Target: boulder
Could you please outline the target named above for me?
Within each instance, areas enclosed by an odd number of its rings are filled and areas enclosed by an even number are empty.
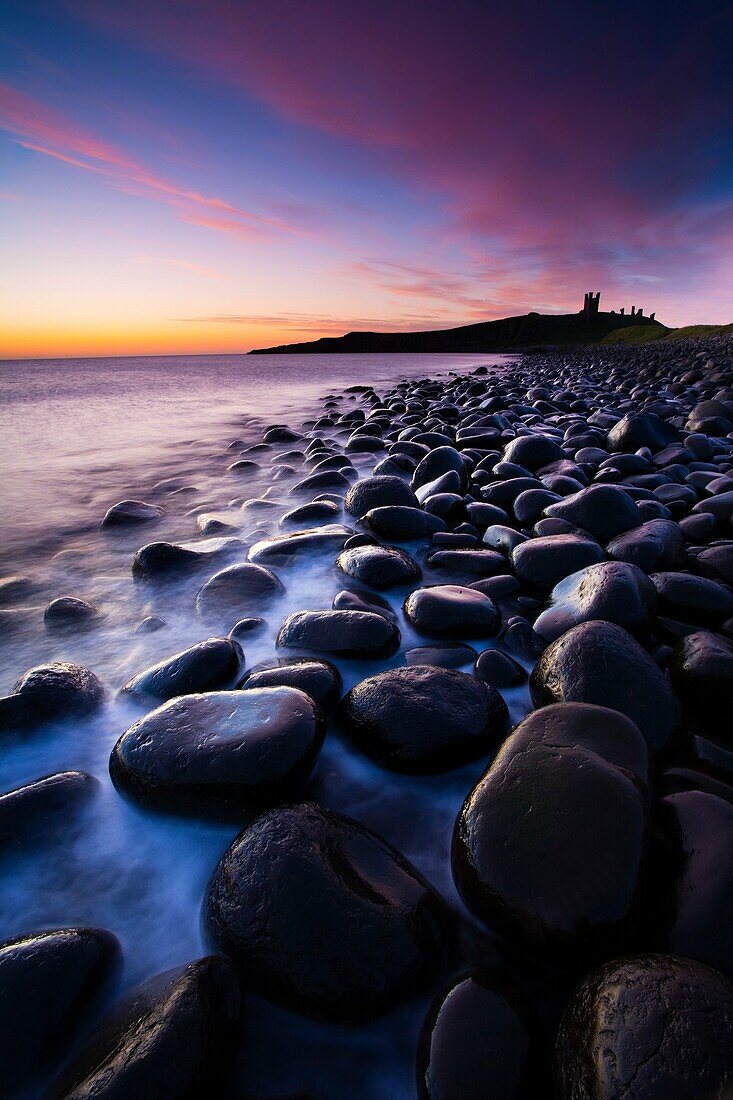
[[[14,790],[0,794],[0,852],[7,853],[35,844],[46,842],[59,834],[69,835],[72,824],[82,810],[86,808],[99,790],[99,782],[93,777],[83,772],[67,771],[43,777]]]
[[[563,519],[586,531],[603,545],[620,534],[641,525],[642,519],[636,504],[624,490],[614,485],[592,485],[555,504],[550,505],[546,510],[548,516]]]
[[[343,550],[336,560],[337,567],[343,572],[361,582],[377,589],[384,589],[403,584],[407,584],[419,580],[421,576],[420,568],[413,558],[398,548],[373,545],[368,545]]]
[[[203,617],[228,617],[229,621],[240,618],[253,610],[270,604],[286,591],[276,574],[264,566],[251,563],[240,563],[222,569],[206,581],[197,594],[195,606],[197,614]]]
[[[46,722],[87,715],[100,706],[104,696],[103,686],[94,673],[78,665],[65,662],[56,662],[37,666],[27,671],[16,683],[11,694],[0,698],[0,734],[20,730],[30,729]]]
[[[248,671],[238,685],[238,690],[247,690],[282,686],[296,688],[310,696],[324,712],[331,710],[339,702],[342,691],[342,680],[338,669],[329,661],[295,657],[276,659],[256,665]]]
[[[404,614],[409,623],[419,632],[437,637],[453,637],[484,638],[493,636],[499,631],[501,624],[500,612],[490,597],[474,589],[457,585],[434,585],[420,588],[410,594],[404,602]]]
[[[108,528],[124,526],[134,526],[159,520],[163,514],[163,509],[155,505],[133,499],[129,499],[118,502],[107,511],[101,523],[101,528]]]
[[[215,690],[229,685],[238,672],[243,658],[242,650],[238,643],[228,638],[211,638],[197,644],[154,665],[133,677],[122,688],[123,693],[142,699],[147,697],[165,701],[175,697]]]
[[[651,581],[641,569],[623,562],[605,561],[585,568],[567,577],[554,587],[550,595],[548,604],[534,624],[534,628],[546,641],[553,641],[575,625],[592,620],[604,620],[623,627],[633,634],[642,635],[648,632],[654,620],[657,602],[655,588]]]
[[[347,512],[357,518],[361,518],[374,508],[389,506],[399,506],[416,507],[418,503],[416,496],[407,483],[401,477],[390,475],[378,475],[359,480],[350,487],[344,502],[344,507]]]
[[[336,610],[301,611],[288,616],[281,626],[277,639],[278,646],[300,649],[365,660],[388,658],[396,652],[400,643],[400,633],[395,623],[382,615],[368,611]]]

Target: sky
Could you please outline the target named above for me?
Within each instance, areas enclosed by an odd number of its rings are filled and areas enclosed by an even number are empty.
[[[441,328],[527,312],[575,312],[587,289],[601,290],[601,309],[640,306],[669,325],[733,321],[733,10],[729,3],[621,0],[612,3],[469,0],[3,0],[0,22],[0,358],[236,352],[359,329],[395,330]]]

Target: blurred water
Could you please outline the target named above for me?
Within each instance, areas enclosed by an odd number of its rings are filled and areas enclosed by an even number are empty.
[[[0,939],[39,929],[84,923],[110,928],[123,943],[125,986],[204,953],[198,914],[206,881],[237,828],[151,814],[129,806],[112,788],[106,768],[111,747],[143,709],[114,695],[132,674],[214,633],[193,615],[193,597],[206,575],[158,586],[135,583],[129,570],[134,551],[147,541],[197,539],[196,514],[211,511],[237,526],[245,538],[260,526],[275,532],[280,516],[297,502],[287,496],[288,482],[272,484],[269,463],[292,444],[257,457],[263,468],[243,475],[226,472],[237,453],[226,448],[233,439],[256,444],[268,422],[286,422],[296,427],[322,413],[321,397],[354,384],[373,384],[378,390],[397,380],[467,371],[502,356],[346,356],[206,357],[0,362],[0,442],[2,525],[0,532],[0,575],[24,574],[36,585],[13,626],[0,633],[0,691],[7,691],[26,669],[45,660],[72,660],[93,669],[109,689],[105,708],[88,720],[59,723],[1,747],[0,792],[56,771],[80,768],[101,780],[102,791],[78,826],[44,838],[35,853],[0,862]],[[251,998],[241,1069],[230,1096],[304,1091],[327,1100],[386,1100],[413,1095],[413,1051],[426,1002],[405,1006],[369,1027],[349,1028],[307,1022]],[[412,779],[380,770],[329,734],[308,794],[376,829],[412,859],[452,904],[459,905],[450,874],[449,848],[454,816],[484,761],[445,776]],[[278,570],[287,591],[267,614],[269,629],[245,645],[247,666],[275,656],[274,637],[285,614],[298,609],[328,607],[345,582],[328,558]],[[60,595],[79,596],[100,606],[102,613],[90,628],[66,633],[44,627],[43,606]],[[160,524],[124,531],[99,531],[106,508],[126,496],[162,503],[166,513]],[[265,494],[283,504],[263,519],[241,510],[241,501]],[[376,670],[375,665],[345,660],[340,665],[346,688]],[[153,634],[134,634],[135,625],[148,614],[162,615],[167,627]],[[515,720],[528,709],[525,689],[505,693]],[[402,664],[404,648],[421,643],[400,616],[404,647],[389,664]],[[372,456],[355,456],[365,473],[373,463]],[[399,609],[405,593],[398,590],[389,599]]]

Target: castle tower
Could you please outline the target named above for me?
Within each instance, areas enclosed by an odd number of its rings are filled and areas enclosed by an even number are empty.
[[[600,292],[595,293],[591,292],[587,292],[584,297],[583,313],[587,316],[597,315],[599,311]]]

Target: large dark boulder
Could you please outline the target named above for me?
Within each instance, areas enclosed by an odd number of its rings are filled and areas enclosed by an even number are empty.
[[[515,546],[511,553],[511,561],[517,577],[537,588],[548,589],[553,587],[566,577],[603,560],[604,552],[598,542],[588,537],[572,533],[565,533],[532,538]]]
[[[24,1096],[38,1077],[63,1055],[109,990],[121,966],[121,954],[118,942],[112,934],[103,930],[81,927],[34,933],[0,944],[0,1085],[3,1095],[14,1094],[17,1088]]]
[[[163,514],[163,509],[158,506],[137,500],[127,499],[114,504],[106,513],[101,523],[101,528],[110,528],[124,526],[134,526],[159,520]]]
[[[636,566],[647,573],[665,569],[679,569],[685,566],[687,555],[684,536],[680,525],[672,520],[659,518],[649,520],[640,526],[617,536],[609,542],[606,549],[610,558]]]
[[[420,508],[398,505],[393,505],[370,509],[363,518],[365,525],[380,537],[397,541],[410,541],[428,536],[437,531],[445,531],[446,525],[443,520],[424,511]]]
[[[351,529],[338,524],[329,524],[288,534],[269,537],[256,542],[249,551],[248,556],[251,562],[258,564],[284,566],[293,564],[305,555],[340,551],[346,541],[353,533]]]
[[[211,638],[197,644],[154,665],[133,677],[122,687],[122,692],[141,699],[148,697],[164,701],[180,696],[214,690],[229,685],[238,672],[243,658],[242,650],[238,643],[228,638]]]
[[[639,729],[621,715],[604,708],[567,706],[531,713],[509,737],[464,804],[456,822],[452,853],[454,878],[468,907],[493,929],[546,961],[575,966],[623,946],[636,931],[640,919],[647,831],[647,800],[645,791],[646,751]]]
[[[400,633],[395,623],[383,615],[368,611],[335,610],[297,612],[287,617],[280,629],[277,639],[277,646],[293,648],[359,659],[382,659],[393,655],[400,645]]]
[[[650,576],[657,594],[659,614],[676,620],[701,626],[710,625],[714,626],[733,615],[733,592],[726,586],[716,581],[687,573],[675,572],[656,572]]]
[[[135,578],[142,580],[153,580],[189,574],[209,566],[213,562],[244,549],[246,544],[241,539],[234,537],[207,538],[198,543],[184,544],[175,544],[163,541],[146,544],[135,553],[132,564],[132,573]]]
[[[628,413],[611,428],[607,435],[608,448],[613,452],[632,452],[645,447],[655,453],[661,450],[669,444],[677,442],[682,438],[678,429],[654,413]]]
[[[201,616],[226,616],[230,621],[234,621],[269,604],[284,592],[284,587],[275,573],[263,566],[248,562],[232,565],[219,571],[206,581],[196,596],[196,612]]]
[[[47,842],[60,834],[68,837],[71,832],[71,827],[80,814],[89,804],[99,790],[99,782],[93,777],[83,772],[67,771],[43,777],[14,790],[0,794],[0,852],[8,853],[32,844]]]
[[[612,960],[588,975],[575,991],[564,1014],[556,1042],[557,1093],[559,1100],[691,1100],[726,1100],[733,1085],[733,983],[700,962],[671,956],[650,954]]]
[[[352,485],[346,495],[344,506],[346,511],[357,518],[362,518],[370,509],[386,506],[401,505],[411,507],[417,506],[418,502],[414,492],[401,477],[389,475],[379,475],[361,479]]]
[[[264,814],[239,835],[215,869],[204,903],[204,922],[216,946],[235,961],[248,988],[298,1011],[339,1021],[369,1019],[423,988],[436,971],[444,938],[444,916],[441,901],[417,871],[389,844],[357,822],[314,804],[301,804]]]
[[[241,995],[235,971],[226,959],[211,956],[157,976],[127,997],[104,1018],[96,1035],[63,1072],[48,1092],[48,1100],[141,1100],[154,1097],[158,1100],[190,1100],[221,1095],[236,1062],[240,1038],[241,1016]]]
[[[31,668],[17,681],[10,695],[0,698],[0,734],[33,728],[46,722],[87,715],[99,707],[104,697],[103,686],[95,674],[79,665],[65,662],[56,662]]]
[[[343,550],[336,560],[337,567],[344,573],[365,584],[378,589],[384,589],[417,581],[421,576],[421,571],[416,561],[406,553],[398,548],[373,545],[366,545]]]
[[[339,671],[331,662],[309,658],[292,657],[275,659],[258,664],[248,671],[237,686],[241,690],[283,686],[296,688],[308,694],[324,712],[332,709],[340,700],[342,689],[342,679]]]
[[[623,532],[642,525],[642,517],[636,504],[624,490],[614,485],[594,485],[583,489],[559,502],[549,506],[546,510],[548,516],[563,519],[587,532],[603,545]]]
[[[530,1100],[537,1095],[533,1090],[532,1058],[535,1053],[530,1031],[515,997],[495,984],[489,975],[478,972],[469,974],[456,982],[446,995],[433,1003],[424,1022],[417,1053],[417,1083],[420,1100],[477,1100],[482,1096],[494,1100]]]
[[[499,692],[475,678],[459,671],[427,665],[413,665],[381,672],[358,683],[346,694],[339,707],[338,716],[345,733],[356,745],[380,764],[398,772],[419,773],[439,772],[458,767],[495,751],[507,732],[509,721],[507,708]]]
[[[637,635],[642,635],[650,630],[656,612],[656,592],[651,580],[639,568],[625,563],[609,561],[590,566],[567,577],[554,587],[550,595],[548,605],[534,624],[534,630],[548,641],[553,641],[573,626],[592,620],[604,620],[619,625]]]
[[[110,774],[117,789],[145,806],[180,813],[193,813],[241,820],[301,793],[323,742],[325,724],[321,710],[309,695],[293,687],[271,687],[243,691],[213,692],[174,699],[146,715],[127,730],[117,742],[110,757]]]
[[[539,658],[530,678],[530,689],[534,705],[539,707],[562,702],[584,702],[612,708],[626,715],[636,723],[653,750],[665,749],[670,746],[680,724],[679,706],[667,679],[650,657],[626,630],[611,623],[592,620],[574,627],[549,645]]]
[[[492,600],[485,594],[474,589],[457,585],[436,585],[419,588],[408,596],[404,604],[404,613],[409,623],[421,633],[438,637],[486,638],[497,634],[501,625],[501,614]]]

